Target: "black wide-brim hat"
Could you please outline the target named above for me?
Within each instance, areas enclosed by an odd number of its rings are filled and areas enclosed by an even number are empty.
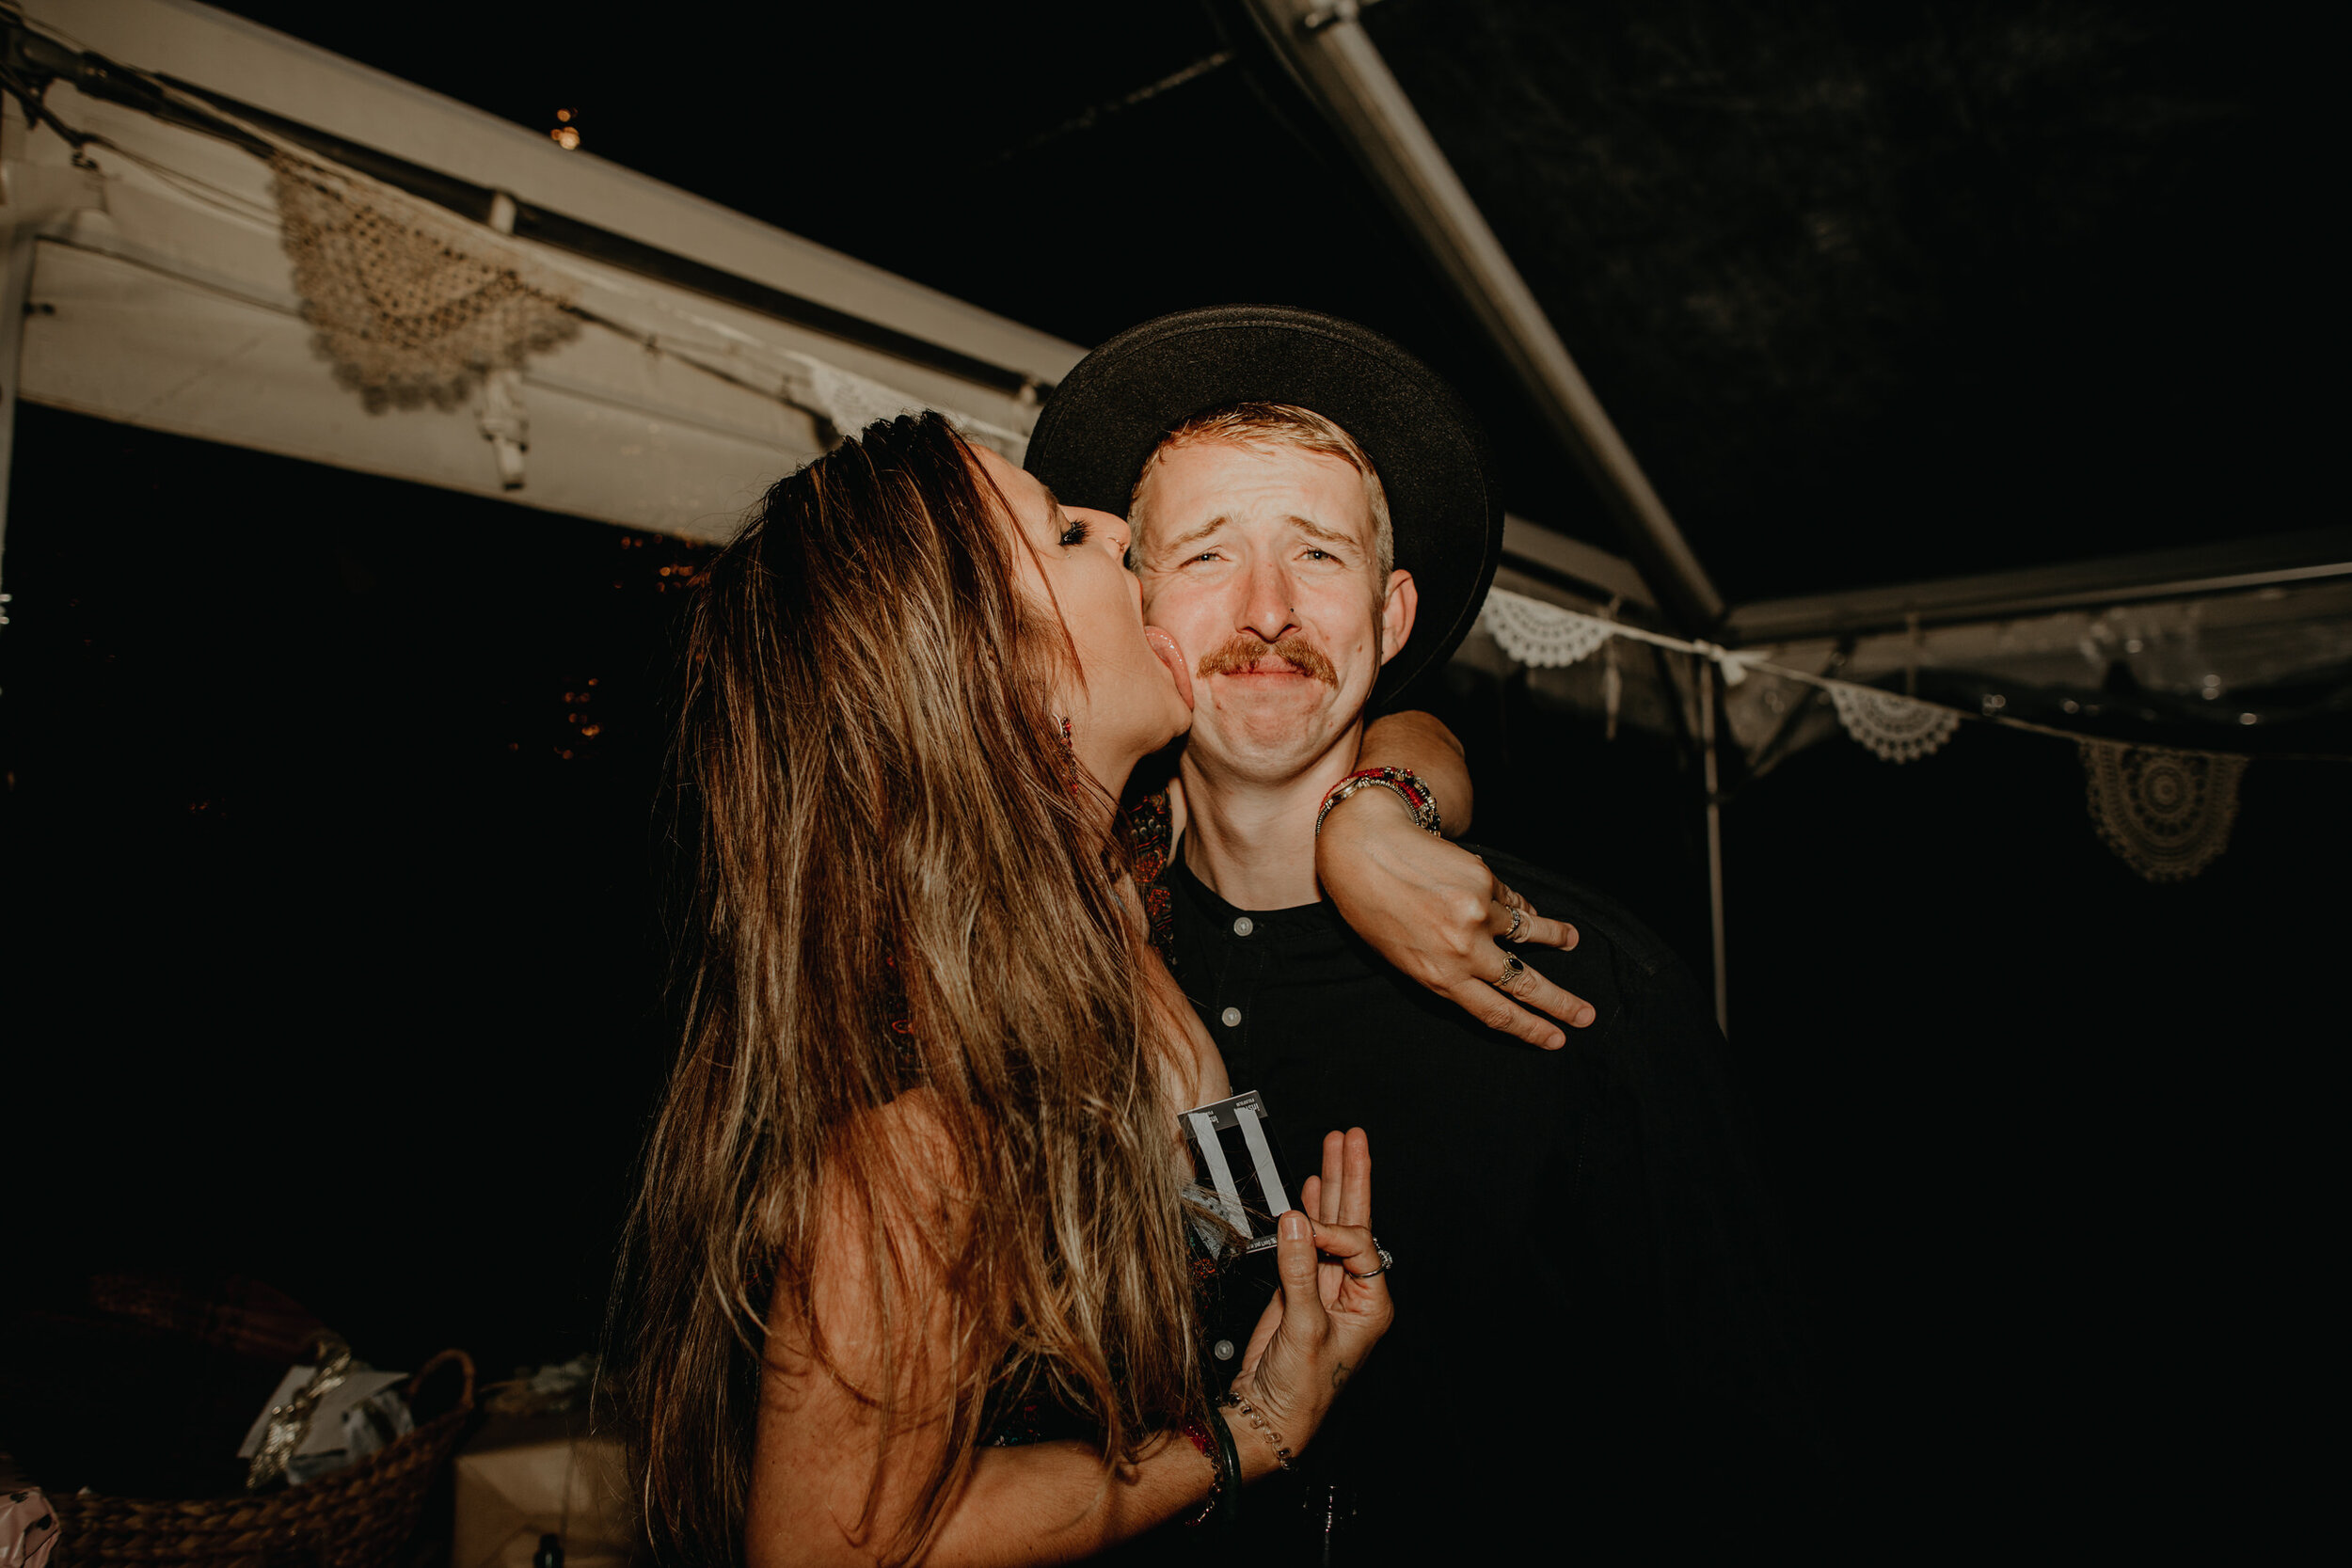
[[[1372,458],[1383,483],[1391,513],[1397,565],[1411,573],[1420,594],[1415,626],[1406,644],[1386,665],[1371,696],[1375,710],[1454,652],[1477,621],[1499,561],[1504,522],[1489,449],[1478,423],[1451,387],[1411,354],[1364,326],[1316,312],[1281,307],[1232,306],[1184,311],[1144,323],[1093,350],[1059,383],[1041,413],[1026,450],[1026,467],[1064,503],[1125,515],[1136,480],[1163,436],[1192,416],[1241,401],[1288,404],[1313,410],[1345,429]]]

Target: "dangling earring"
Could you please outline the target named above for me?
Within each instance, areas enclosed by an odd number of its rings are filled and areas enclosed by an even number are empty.
[[[1062,769],[1066,787],[1073,796],[1080,792],[1078,761],[1075,756],[1072,719],[1064,716],[1060,721],[1062,754]]]

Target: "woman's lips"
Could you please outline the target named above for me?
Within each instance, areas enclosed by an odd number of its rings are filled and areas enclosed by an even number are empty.
[[[1143,629],[1144,638],[1153,653],[1169,671],[1179,695],[1189,709],[1193,706],[1194,700],[1190,675],[1184,656],[1172,635],[1158,626],[1147,625]]]

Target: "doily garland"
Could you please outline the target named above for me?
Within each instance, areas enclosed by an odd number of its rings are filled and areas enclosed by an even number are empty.
[[[845,438],[856,436],[873,423],[892,420],[903,414],[920,412],[924,406],[920,400],[867,378],[812,358],[806,361],[810,376],[812,397],[836,435]]]
[[[1016,465],[1025,460],[1027,441],[1020,433],[948,409],[939,407],[884,384],[807,356],[795,355],[790,356],[804,368],[807,379],[806,401],[814,405],[809,411],[823,417],[837,438],[854,437],[874,423],[934,409],[967,439],[992,448]],[[793,401],[803,401],[796,388],[787,392]]]
[[[2248,760],[2245,756],[2190,752],[2087,739],[2079,743],[2090,816],[2103,841],[2140,876],[2152,882],[2185,880],[2199,874],[2226,849],[2236,814],[2239,786]]]
[[[1489,589],[1482,615],[1482,625],[1509,657],[1534,669],[1570,666],[1583,659],[1608,641],[1616,627],[1609,621],[1557,607],[1502,588]]]
[[[2235,818],[2239,786],[2249,759],[2243,755],[2134,746],[2074,736],[2085,771],[2090,814],[2102,840],[2137,873],[2153,883],[2196,877],[2226,849]],[[1934,754],[1957,734],[1963,713],[1892,692],[1775,667],[1759,656],[1677,639],[1554,606],[1498,588],[1490,590],[1479,623],[1512,658],[1534,668],[1572,665],[1606,644],[1612,648],[1620,637],[1650,642],[1716,663],[1729,685],[1752,666],[1827,691],[1846,733],[1880,758],[1899,764]],[[1605,704],[1613,732],[1617,696],[1605,679]],[[2041,725],[2007,720],[1994,721],[2050,735],[2064,734]]]
[[[1825,682],[1839,720],[1850,736],[1883,760],[1899,764],[1925,757],[1941,749],[1957,731],[1961,717],[1957,712],[1875,689],[1840,682]]]
[[[529,356],[555,347],[578,334],[581,324],[568,293],[549,279],[532,277],[522,258],[497,245],[494,237],[358,176],[280,152],[270,159],[283,241],[317,345],[342,384],[358,392],[372,412],[392,405],[455,407],[482,376],[496,370],[518,370]]]
[[[560,346],[578,335],[585,320],[571,284],[492,232],[355,173],[280,150],[270,161],[284,245],[317,346],[343,385],[358,392],[373,413],[392,406],[456,407],[486,378],[495,404],[499,372],[517,372],[531,356]],[[781,396],[826,421],[833,436],[854,436],[873,423],[931,407],[923,399],[813,356],[787,352],[798,373],[788,375]],[[1026,437],[1020,432],[950,409],[937,410],[965,436],[1018,463],[1025,456]],[[485,414],[485,435],[501,416],[494,408]],[[505,402],[520,406],[510,376]]]

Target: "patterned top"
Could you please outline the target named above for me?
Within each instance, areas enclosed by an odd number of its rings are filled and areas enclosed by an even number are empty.
[[[1127,812],[1133,846],[1133,872],[1147,917],[1152,942],[1166,959],[1173,960],[1173,913],[1172,892],[1166,884],[1165,878],[1172,847],[1172,817],[1166,790],[1145,797]]]

